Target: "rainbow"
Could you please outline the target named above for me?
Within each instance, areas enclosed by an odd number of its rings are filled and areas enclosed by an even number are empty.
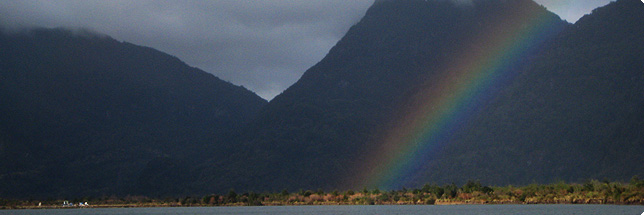
[[[392,126],[378,142],[374,143],[377,149],[368,156],[369,161],[356,168],[360,170],[352,179],[352,187],[361,188],[399,189],[415,179],[430,155],[446,142],[450,135],[479,110],[483,102],[493,97],[500,87],[506,86],[517,72],[513,70],[527,54],[542,40],[544,35],[552,33],[552,14],[544,9],[519,12],[500,19],[505,21],[496,28],[490,28],[478,33],[466,50],[461,51],[459,57],[448,63],[441,73],[447,75],[432,78],[413,96],[411,104],[399,107],[402,116],[392,121]]]

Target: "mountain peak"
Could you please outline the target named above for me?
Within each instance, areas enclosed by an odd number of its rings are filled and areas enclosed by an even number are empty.
[[[375,0],[374,4],[378,4],[386,2],[391,2],[396,0]]]
[[[609,24],[613,22],[617,22],[622,23],[627,22],[638,22],[643,23],[644,19],[641,18],[644,17],[644,4],[639,0],[618,0],[612,2],[605,6],[598,8],[594,9],[591,13],[584,16],[576,22],[582,25],[586,25],[583,23],[596,22],[600,22],[603,18],[603,23]],[[617,24],[619,23],[612,23]]]
[[[430,108],[406,109],[436,97],[440,98],[451,94],[451,89],[443,89],[441,80],[450,80],[462,73],[477,75],[469,70],[483,68],[486,64],[501,65],[511,69],[532,54],[535,47],[553,36],[551,29],[562,29],[566,24],[560,18],[529,0],[499,1],[486,0],[468,1],[434,0],[377,0],[359,23],[352,27],[323,60],[305,72],[299,81],[269,103],[242,142],[251,147],[247,151],[264,151],[264,159],[247,155],[239,157],[254,157],[247,162],[268,167],[251,174],[264,175],[291,175],[295,172],[302,177],[260,182],[265,184],[278,183],[289,184],[289,189],[312,187],[353,186],[356,179],[339,179],[335,175],[351,175],[351,166],[377,162],[378,156],[364,153],[365,149],[373,150],[388,145],[380,141],[387,132],[398,130],[392,121],[398,118],[413,118],[404,115],[414,111],[421,112]],[[267,168],[273,166],[282,166],[284,156],[294,160],[307,159],[307,165],[296,165],[291,168]],[[497,52],[508,48],[517,51],[505,56]],[[327,152],[338,152],[347,156],[338,156]],[[357,169],[374,169],[365,166]],[[506,68],[509,74],[514,71]],[[328,160],[334,160],[330,166]]]

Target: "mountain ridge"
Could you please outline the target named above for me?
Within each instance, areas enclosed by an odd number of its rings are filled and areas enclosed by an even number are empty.
[[[0,113],[3,155],[1,159],[3,188],[0,196],[15,196],[41,194],[50,196],[67,195],[96,195],[180,192],[178,187],[154,187],[154,183],[166,180],[181,181],[181,175],[169,178],[146,174],[150,181],[139,180],[141,169],[149,169],[164,163],[155,160],[175,161],[168,168],[176,169],[182,165],[189,165],[204,157],[226,152],[224,141],[238,128],[252,118],[266,101],[244,88],[235,86],[199,69],[188,66],[177,58],[150,48],[117,41],[107,36],[61,29],[35,29],[30,31],[0,35],[0,61],[2,90],[0,98],[3,102]]]
[[[451,160],[452,164],[437,161],[433,166],[448,166],[454,169],[469,169],[477,165],[480,171],[471,170],[467,173],[490,183],[491,171],[501,175],[516,175],[496,183],[503,184],[522,182],[526,183],[557,180],[580,181],[592,178],[615,177],[625,181],[642,171],[630,162],[644,159],[628,150],[637,151],[643,147],[641,143],[631,142],[620,147],[612,141],[623,141],[606,131],[615,130],[605,125],[627,122],[628,117],[617,117],[623,114],[638,113],[625,107],[632,107],[641,101],[632,97],[621,97],[639,91],[642,85],[636,74],[641,66],[637,59],[641,59],[642,41],[632,27],[644,24],[633,16],[644,10],[640,1],[623,0],[597,9],[563,32],[558,37],[539,57],[510,88],[512,96],[501,96],[505,101],[496,101],[495,107],[488,108],[475,124],[480,123],[461,133],[463,137],[453,142],[465,141],[448,149],[452,155],[459,154],[462,158]],[[443,170],[424,175],[429,180],[445,182]],[[485,146],[480,142],[496,149],[488,149],[478,155],[464,150]],[[485,154],[487,158],[506,159],[502,161],[473,163],[463,158],[482,161]],[[621,131],[623,135],[640,140],[635,129],[628,131]],[[522,141],[526,148],[522,149],[507,143]],[[515,172],[507,172],[521,163],[527,166]],[[496,167],[491,164],[503,164]],[[518,175],[525,176],[522,180]]]
[[[356,172],[346,166],[356,166],[371,159],[363,151],[375,150],[373,143],[385,129],[381,124],[396,111],[396,106],[405,102],[408,97],[415,94],[414,88],[433,78],[445,76],[439,71],[450,65],[442,63],[468,49],[467,44],[461,42],[478,35],[470,27],[480,26],[476,30],[483,30],[485,26],[494,26],[494,22],[504,17],[505,9],[511,9],[519,16],[524,11],[533,11],[543,15],[543,23],[551,23],[553,29],[562,28],[567,25],[559,17],[532,1],[517,1],[502,3],[481,1],[471,7],[464,8],[448,1],[389,1],[374,4],[359,23],[352,27],[323,60],[309,69],[295,84],[271,101],[253,123],[242,140],[252,154],[240,155],[245,161],[239,166],[250,166],[250,170],[239,171],[243,178],[264,178],[256,190],[270,189],[281,184],[288,184],[289,189],[311,188],[334,189],[356,188],[349,179],[338,179]],[[221,184],[228,180],[211,180],[210,184]],[[288,165],[284,164],[284,160],[294,161]],[[535,37],[547,37],[547,33]]]
[[[642,9],[639,1],[621,0],[599,9],[574,24],[569,24],[533,1],[474,1],[472,6],[461,7],[448,1],[384,1],[373,5],[359,23],[352,27],[322,61],[306,71],[300,80],[269,103],[240,140],[251,153],[239,155],[240,165],[248,169],[240,171],[230,170],[237,176],[225,179],[203,178],[209,184],[219,184],[240,190],[311,189],[359,189],[363,187],[387,189],[419,186],[425,183],[464,183],[468,180],[479,179],[484,183],[501,185],[510,184],[547,183],[559,180],[580,181],[595,177],[626,180],[640,172],[633,164],[622,171],[616,169],[642,157],[631,153],[641,146],[634,141],[621,148],[611,148],[611,135],[589,126],[583,131],[606,140],[599,143],[578,135],[584,121],[595,121],[593,113],[602,115],[603,109],[587,109],[585,116],[571,111],[590,102],[616,107],[604,101],[612,101],[582,82],[569,82],[568,77],[584,65],[590,73],[613,67],[620,68],[616,61],[600,61],[609,66],[595,67],[599,61],[588,61],[596,55],[610,56],[615,41],[591,41],[593,37],[615,38],[631,48],[621,54],[613,53],[623,65],[636,65],[639,42],[620,39],[639,37],[637,32],[616,31],[614,35],[593,26],[592,20],[603,20],[606,15],[634,26],[640,25],[631,15]],[[436,115],[420,116],[442,108],[436,103],[432,105],[425,100],[452,95],[466,97],[453,121],[439,121],[454,126],[435,135],[436,140],[414,139],[431,137],[420,133],[426,123],[440,118]],[[503,67],[478,70],[458,66],[460,56],[490,56],[497,50],[513,50],[512,55],[499,55],[497,59],[471,58],[472,66],[488,61]],[[479,74],[495,74],[476,82],[485,88],[449,88],[469,80]],[[637,124],[630,123],[630,131],[621,131],[626,138],[636,130]],[[409,155],[398,154],[417,146],[422,148]],[[465,73],[455,79],[450,72],[454,68]],[[237,177],[246,178],[239,184],[225,183]],[[495,41],[502,34],[514,46],[507,46],[504,40]],[[561,91],[548,91],[551,85],[563,87]],[[505,71],[500,73],[470,73],[472,71]],[[590,29],[592,33],[574,33],[579,29]],[[570,140],[589,141],[587,147]],[[452,83],[442,90],[440,82]],[[637,88],[627,88],[622,92],[635,92]],[[614,119],[600,118],[606,122],[617,123]],[[625,29],[630,28],[619,24],[612,28]],[[563,105],[566,101],[579,102],[574,105]],[[601,166],[604,170],[594,171],[592,166]],[[516,34],[533,30],[536,34]],[[524,40],[511,40],[514,34]],[[203,172],[210,172],[213,168],[204,167]],[[472,55],[467,51],[481,49]],[[408,139],[407,144],[395,138]],[[613,151],[610,155],[602,153],[606,150]],[[567,49],[580,50],[570,54]],[[574,61],[578,68],[567,64]],[[547,79],[560,80],[558,84]]]
[[[599,8],[572,25],[531,0],[509,1],[480,0],[464,6],[448,1],[400,0],[378,0],[321,61],[312,67],[293,85],[268,103],[243,88],[221,83],[220,79],[187,65],[176,58],[152,49],[104,38],[80,40],[64,29],[60,37],[31,44],[32,52],[24,51],[10,36],[0,35],[1,100],[0,115],[0,169],[1,186],[0,196],[21,197],[41,196],[122,195],[175,196],[241,191],[270,192],[322,189],[395,189],[420,186],[427,183],[463,183],[473,179],[492,185],[549,183],[561,180],[576,182],[596,178],[624,181],[644,171],[637,163],[644,161],[644,136],[640,135],[643,126],[644,58],[644,6],[638,0],[620,0]],[[42,71],[42,73],[16,75],[8,71]],[[82,76],[88,72],[101,75]]]

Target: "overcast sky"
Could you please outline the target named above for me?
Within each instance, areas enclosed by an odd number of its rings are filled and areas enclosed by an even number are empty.
[[[118,40],[151,47],[178,57],[188,64],[214,74],[222,79],[237,85],[242,85],[268,100],[280,93],[296,81],[305,71],[323,58],[329,50],[364,14],[374,0],[164,0],[0,0],[0,25],[6,29],[16,29],[28,27],[52,27],[85,28],[109,35]],[[593,9],[606,4],[612,0],[535,0],[571,23]]]

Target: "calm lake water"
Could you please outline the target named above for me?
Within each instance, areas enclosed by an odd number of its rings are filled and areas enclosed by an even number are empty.
[[[242,214],[279,214],[294,215],[323,214],[349,214],[353,215],[370,214],[386,215],[393,214],[425,214],[429,215],[450,214],[465,214],[478,215],[501,214],[530,215],[581,215],[604,214],[618,215],[622,214],[635,215],[641,215],[644,211],[644,206],[589,205],[456,205],[454,206],[285,206],[263,207],[201,207],[179,208],[120,208],[98,209],[65,209],[43,210],[0,210],[0,215],[68,215],[83,215],[87,214],[98,215],[184,215],[229,214],[235,215]]]

